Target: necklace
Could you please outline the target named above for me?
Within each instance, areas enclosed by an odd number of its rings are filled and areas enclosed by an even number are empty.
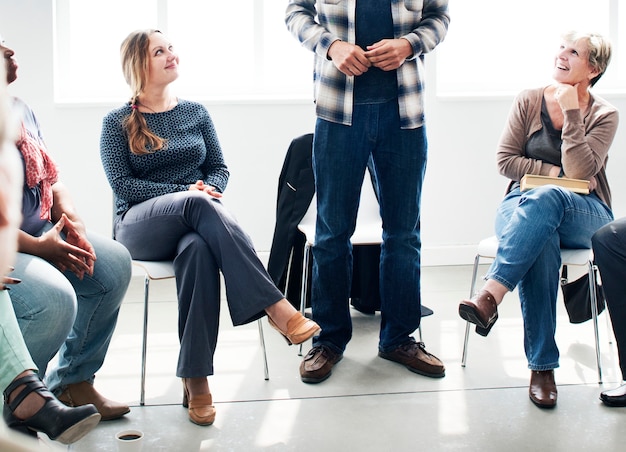
[[[177,101],[177,97],[171,97],[167,105],[164,109],[157,111],[152,108],[144,103],[139,101],[137,98],[136,103],[136,104],[141,106],[147,109],[151,112],[157,114],[155,113],[160,113],[164,112],[169,111],[172,107]]]

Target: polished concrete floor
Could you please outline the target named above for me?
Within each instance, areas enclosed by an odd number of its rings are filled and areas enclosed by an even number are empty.
[[[68,448],[74,451],[116,451],[115,433],[129,428],[145,432],[145,451],[512,451],[625,451],[626,409],[604,407],[598,399],[600,391],[620,384],[616,354],[605,313],[599,318],[604,384],[598,384],[592,324],[570,325],[561,302],[557,341],[561,351],[561,367],[555,371],[560,396],[555,410],[540,410],[528,398],[529,373],[523,351],[521,318],[516,293],[508,295],[500,310],[500,319],[486,339],[471,332],[467,367],[460,366],[465,324],[457,315],[457,303],[468,294],[471,272],[470,266],[423,268],[423,303],[434,310],[434,315],[423,319],[422,330],[427,349],[446,363],[446,378],[432,379],[413,374],[401,366],[377,357],[377,336],[380,318],[353,311],[354,337],[330,379],[318,385],[306,385],[299,380],[297,347],[290,347],[264,320],[270,379],[264,380],[257,324],[233,328],[225,308],[216,357],[216,375],[209,378],[217,413],[215,425],[203,428],[190,423],[181,402],[181,381],[174,376],[178,350],[176,329],[177,315],[173,280],[153,283],[150,311],[146,406],[139,406],[142,311],[142,279],[134,278],[124,304],[106,362],[97,376],[96,386],[105,396],[132,404],[131,412],[121,420],[103,422],[83,439]]]

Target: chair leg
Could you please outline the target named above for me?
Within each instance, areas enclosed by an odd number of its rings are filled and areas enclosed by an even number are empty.
[[[600,345],[598,323],[597,298],[596,287],[596,272],[597,268],[593,262],[589,260],[588,268],[589,288],[590,292],[591,308],[592,318],[594,330],[595,347],[598,376],[598,383],[601,384],[603,380],[602,375],[602,371]]]
[[[264,378],[266,381],[269,380],[269,371],[266,351],[266,347],[264,337],[264,333],[263,329],[262,320],[258,319],[257,323],[258,325],[260,344],[262,352],[263,357],[264,373]]]
[[[150,279],[146,273],[144,280],[144,319],[143,326],[142,349],[141,376],[140,401],[140,405],[143,406],[145,405],[145,391],[146,369],[147,347],[147,338],[149,293]]]
[[[308,285],[309,276],[308,271],[309,264],[311,251],[311,247],[307,241],[304,248],[303,257],[302,279],[301,290],[300,309],[303,316],[305,315],[306,304]],[[298,356],[302,356],[303,343],[298,346]]]
[[[476,254],[474,262],[469,297],[472,298],[474,294],[476,284],[476,280],[479,266],[480,258],[480,254]],[[468,346],[470,327],[471,326],[470,322],[466,322],[466,326],[464,340],[462,355],[462,361],[461,363],[462,367],[466,367],[467,358]]]

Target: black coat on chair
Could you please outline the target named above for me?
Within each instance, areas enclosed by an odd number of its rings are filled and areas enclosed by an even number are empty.
[[[277,287],[285,293],[288,300],[297,305],[300,295],[304,241],[304,235],[296,228],[304,216],[312,200],[315,190],[314,179],[312,167],[312,150],[313,134],[306,134],[294,139],[289,146],[279,178],[275,229],[272,242],[268,264],[268,272]],[[288,267],[291,259],[291,268]]]
[[[268,264],[268,272],[276,285],[297,308],[301,297],[303,252],[305,240],[304,236],[297,228],[309,207],[315,191],[314,177],[312,167],[312,152],[313,134],[305,134],[294,139],[289,146],[279,178],[276,217],[276,222]],[[356,246],[353,251],[353,278],[351,294],[352,304],[362,312],[373,313],[380,308],[379,279],[379,270],[380,246]],[[309,292],[306,300],[310,300]]]

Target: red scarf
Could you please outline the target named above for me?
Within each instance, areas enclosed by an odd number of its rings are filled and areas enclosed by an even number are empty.
[[[31,136],[28,132],[23,122],[21,128],[20,137],[16,144],[23,156],[25,164],[25,182],[29,188],[33,188],[40,184],[41,202],[41,209],[40,218],[50,220],[53,201],[52,185],[58,181],[58,173],[56,165],[52,159],[48,154],[43,143]]]

